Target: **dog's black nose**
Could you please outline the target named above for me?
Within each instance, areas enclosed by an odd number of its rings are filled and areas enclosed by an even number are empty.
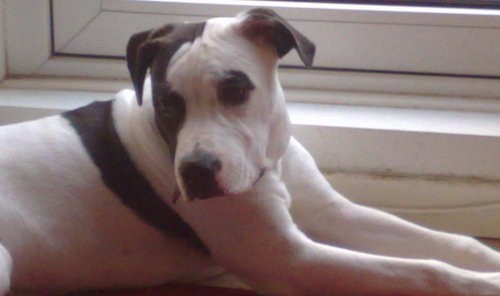
[[[222,166],[220,161],[216,157],[209,153],[198,150],[189,156],[182,159],[179,169],[179,172],[183,181],[186,192],[190,199],[205,199],[217,196],[223,195],[223,191],[220,187],[216,179],[216,174],[220,171]]]

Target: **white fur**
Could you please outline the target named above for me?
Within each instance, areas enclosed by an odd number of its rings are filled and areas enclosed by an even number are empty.
[[[125,90],[117,95],[113,107],[113,117],[118,133],[135,164],[165,201],[193,227],[212,252],[212,258],[205,257],[187,247],[182,241],[167,239],[138,218],[107,189],[75,132],[64,118],[59,116],[0,128],[0,293],[7,291],[10,279],[13,290],[60,291],[117,286],[143,286],[210,276],[219,273],[221,266],[255,289],[267,294],[292,295],[500,295],[500,255],[472,239],[425,229],[382,212],[355,205],[334,191],[323,177],[309,154],[291,135],[282,91],[277,78],[277,57],[271,47],[254,45],[237,34],[240,18],[209,20],[202,38],[183,46],[172,59],[168,68],[168,82],[186,98],[187,116],[179,135],[176,159],[172,160],[154,122],[149,79],[145,86],[143,107],[137,106],[133,91]],[[182,185],[176,172],[180,158],[192,151],[196,142],[222,159],[224,169],[219,177],[228,195],[194,202],[183,199],[174,204],[171,198],[177,183]],[[213,79],[219,72],[236,68],[248,74],[256,86],[247,105],[226,109],[216,102]],[[253,186],[261,166],[266,168],[266,174]]]

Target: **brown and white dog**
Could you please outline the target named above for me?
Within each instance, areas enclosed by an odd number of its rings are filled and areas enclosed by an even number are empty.
[[[127,47],[127,61],[135,90],[122,90],[112,101],[95,103],[57,116],[0,128],[0,291],[48,293],[101,288],[156,285],[168,282],[200,280],[228,271],[260,293],[282,295],[500,295],[500,255],[471,238],[424,229],[385,213],[351,203],[331,188],[306,150],[292,137],[282,89],[277,77],[277,61],[292,49],[296,49],[305,65],[311,65],[315,51],[313,44],[272,11],[255,8],[231,18],[217,18],[195,24],[170,24],[132,36]]]

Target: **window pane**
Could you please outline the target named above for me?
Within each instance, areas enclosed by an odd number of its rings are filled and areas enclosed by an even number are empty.
[[[302,5],[292,2],[261,1],[263,6],[274,8],[300,31],[316,43],[317,49],[314,67],[322,73],[332,73],[336,71],[345,71],[365,73],[387,73],[492,78],[500,78],[500,62],[497,49],[500,45],[500,27],[497,10],[458,10],[451,13],[447,10],[418,9],[402,7],[374,9],[357,5],[337,6],[327,9],[310,1]],[[125,45],[131,34],[169,22],[201,21],[214,16],[230,16],[258,3],[242,1],[211,1],[89,0],[85,1],[53,0],[54,54],[60,55],[98,58],[123,58]],[[284,66],[297,68],[302,65],[294,50],[279,63]]]

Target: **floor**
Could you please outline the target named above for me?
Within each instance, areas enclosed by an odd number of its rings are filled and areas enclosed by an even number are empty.
[[[224,288],[216,287],[206,287],[191,285],[170,285],[145,289],[135,289],[87,293],[70,295],[73,296],[142,296],[211,296],[256,296],[257,294],[249,290],[241,289]]]

